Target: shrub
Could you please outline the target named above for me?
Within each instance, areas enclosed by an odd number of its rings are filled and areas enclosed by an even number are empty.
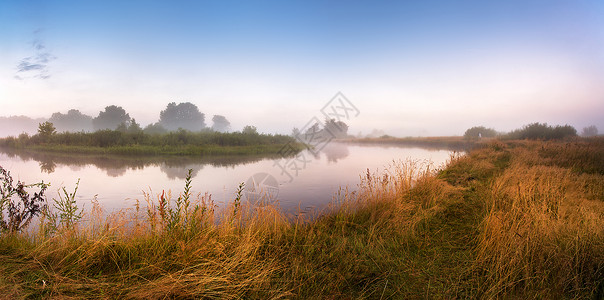
[[[45,200],[44,193],[49,184],[39,183],[27,185],[18,180],[16,187],[13,184],[13,180],[9,172],[0,166],[0,231],[16,232],[27,226],[31,221],[33,217],[39,214],[44,207]],[[39,187],[40,191],[36,193],[31,197],[25,188]]]
[[[507,136],[507,138],[512,139],[519,139],[546,140],[561,139],[569,137],[573,137],[577,136],[577,132],[575,128],[569,125],[562,126],[558,125],[554,127],[547,125],[547,123],[531,123],[533,124],[526,125],[521,129],[517,129],[511,132]]]
[[[469,129],[464,133],[464,137],[468,139],[484,137],[494,137],[498,134],[497,133],[494,129],[490,128],[487,128],[483,126],[476,126]]]

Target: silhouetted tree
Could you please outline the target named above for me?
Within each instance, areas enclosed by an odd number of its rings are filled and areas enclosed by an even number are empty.
[[[228,132],[230,129],[230,123],[224,116],[220,115],[214,115],[212,119],[213,123],[212,128],[214,131],[223,132]]]
[[[180,128],[192,131],[199,131],[205,127],[205,118],[204,114],[200,112],[197,106],[189,102],[181,103],[177,105],[173,102],[168,104],[165,110],[161,111],[159,123],[165,128],[170,131],[174,131]]]
[[[93,119],[93,126],[95,130],[100,130],[107,129],[114,130],[123,123],[127,124],[131,119],[128,113],[121,107],[112,105],[105,107],[105,111],[101,111],[97,117]]]
[[[93,118],[90,116],[82,114],[79,110],[71,109],[65,115],[59,112],[53,113],[49,121],[53,123],[56,127],[58,131],[62,132],[69,131],[73,132],[78,131],[92,131],[93,128],[92,123]]]
[[[598,134],[598,130],[596,126],[594,125],[593,125],[583,128],[582,133],[581,135],[585,137],[590,137],[599,135]]]

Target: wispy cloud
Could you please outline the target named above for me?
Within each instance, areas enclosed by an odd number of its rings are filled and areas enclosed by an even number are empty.
[[[22,59],[17,65],[17,72],[14,78],[20,80],[31,78],[42,79],[47,79],[51,77],[49,67],[50,62],[56,59],[56,58],[46,47],[42,40],[37,37],[32,43],[33,55]],[[38,29],[34,34],[39,33]]]

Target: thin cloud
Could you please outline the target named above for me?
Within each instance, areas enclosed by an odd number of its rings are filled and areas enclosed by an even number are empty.
[[[22,59],[16,66],[17,74],[13,77],[18,80],[23,80],[28,78],[47,79],[51,77],[48,64],[57,58],[49,51],[47,49],[42,40],[36,38],[32,43],[32,47],[35,55],[33,55]]]

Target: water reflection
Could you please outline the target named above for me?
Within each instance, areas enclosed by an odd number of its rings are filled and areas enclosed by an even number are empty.
[[[308,161],[290,180],[275,164],[276,155],[214,156],[198,157],[176,156],[137,156],[133,157],[112,155],[83,155],[9,150],[0,148],[0,164],[10,169],[19,179],[29,182],[52,182],[54,187],[66,186],[70,190],[75,182],[82,179],[78,191],[78,201],[83,205],[89,204],[90,199],[96,199],[108,209],[118,209],[131,206],[133,199],[144,200],[143,192],[156,192],[171,191],[177,194],[182,191],[187,169],[193,169],[193,193],[209,193],[219,206],[228,205],[234,198],[238,185],[258,173],[267,173],[275,177],[278,182],[278,202],[281,209],[299,214],[311,214],[324,208],[342,188],[347,188],[353,193],[359,182],[359,175],[367,170],[382,170],[395,160],[408,158],[429,160],[439,165],[449,159],[449,151],[378,145],[358,145],[333,142],[324,147],[320,153],[313,155],[313,151],[306,150],[301,153]]]
[[[49,174],[54,173],[57,166],[68,166],[72,171],[76,172],[86,166],[91,165],[103,171],[110,177],[118,177],[122,176],[129,170],[142,170],[150,166],[157,166],[170,179],[185,179],[186,175],[182,170],[192,169],[194,178],[202,169],[206,165],[217,167],[235,168],[235,166],[253,163],[265,159],[277,158],[277,155],[213,156],[198,157],[184,156],[139,156],[135,157],[114,155],[92,155],[78,154],[50,153],[0,148],[0,153],[4,153],[10,158],[18,158],[26,162],[31,160],[38,162],[41,172]]]
[[[337,163],[338,161],[343,159],[349,156],[350,152],[349,153],[348,145],[339,143],[333,143],[322,149],[322,153],[324,153],[329,163]]]

